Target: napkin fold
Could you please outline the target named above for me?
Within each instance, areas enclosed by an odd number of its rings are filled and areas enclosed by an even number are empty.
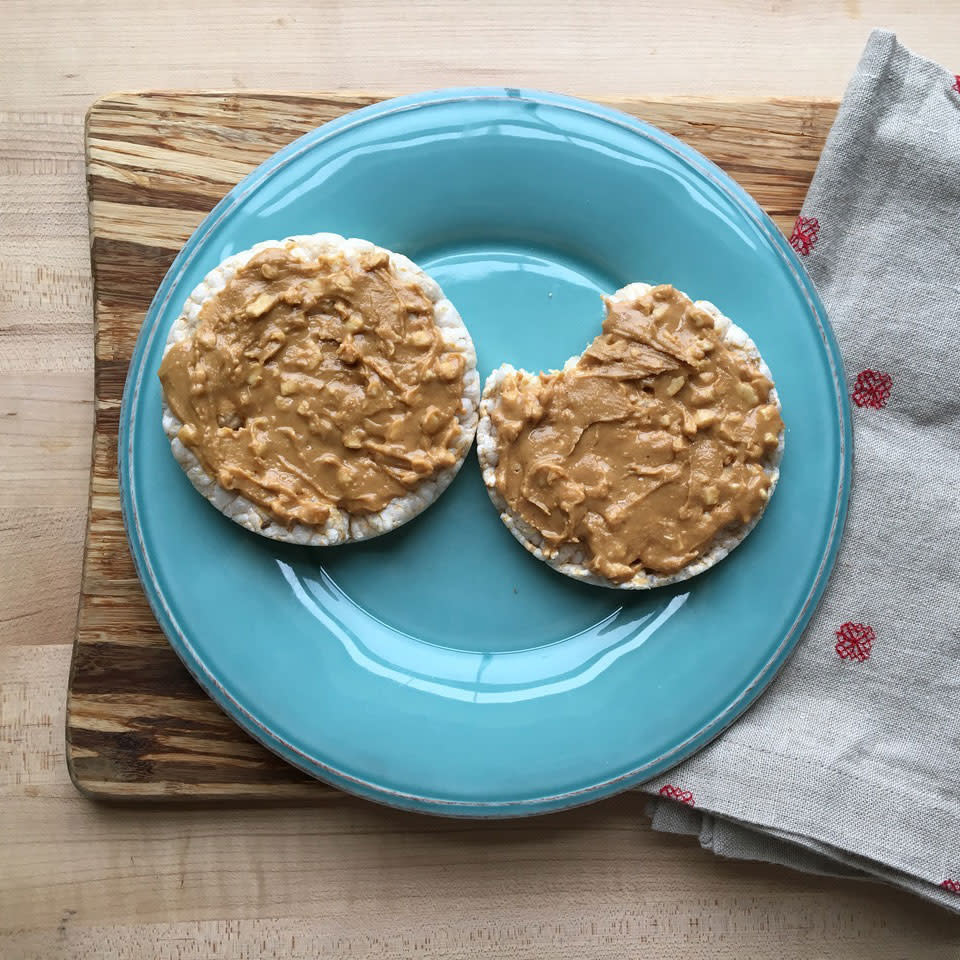
[[[854,470],[846,529],[831,581],[796,650],[767,693],[729,730],[698,754],[648,785],[654,829],[698,835],[702,846],[722,856],[770,861],[806,871],[882,879],[960,912],[960,78],[907,50],[890,31],[876,30],[871,36],[843,100],[790,241],[822,295],[844,357],[854,428]]]

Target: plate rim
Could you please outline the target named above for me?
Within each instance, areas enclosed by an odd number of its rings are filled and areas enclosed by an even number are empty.
[[[151,609],[175,653],[201,688],[249,735],[299,769],[346,792],[395,807],[425,813],[465,817],[510,817],[534,815],[586,804],[653,779],[709,744],[742,715],[768,686],[789,657],[822,596],[839,550],[849,499],[853,450],[852,427],[842,357],[825,309],[809,276],[784,236],[761,207],[734,179],[685,142],[636,117],[587,100],[533,89],[509,87],[456,87],[433,90],[385,100],[347,113],[307,132],[263,161],[226,194],[202,220],[172,262],[149,305],[131,357],[121,403],[118,443],[118,479],[123,522],[136,571]],[[828,361],[835,394],[840,449],[837,500],[820,565],[801,609],[773,653],[744,688],[718,715],[666,752],[624,773],[586,786],[541,797],[492,800],[451,799],[398,790],[360,778],[312,756],[287,741],[234,698],[200,656],[176,620],[150,563],[137,508],[133,470],[136,414],[149,353],[172,292],[209,234],[247,197],[294,159],[354,127],[418,108],[474,101],[522,103],[559,108],[614,124],[661,147],[701,175],[751,219],[788,268],[817,325]]]

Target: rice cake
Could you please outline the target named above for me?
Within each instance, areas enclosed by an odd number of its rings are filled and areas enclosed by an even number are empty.
[[[364,241],[323,233],[261,243],[234,255],[210,271],[192,293],[170,330],[160,371],[164,387],[162,423],[174,455],[195,488],[222,513],[249,530],[277,541],[326,546],[366,539],[394,529],[424,511],[454,479],[472,443],[478,416],[479,387],[474,346],[460,315],[434,280],[407,258]],[[381,308],[384,316],[364,317],[350,298]]]
[[[510,532],[533,555],[569,577],[608,587],[646,589],[685,580],[714,566],[745,538],[758,522],[777,483],[784,442],[780,403],[768,368],[750,337],[707,301],[694,302],[673,287],[633,283],[605,299],[608,313],[603,332],[580,356],[571,358],[560,371],[537,375],[503,365],[488,376],[480,404],[478,455],[488,493]],[[691,493],[692,477],[700,478],[707,463],[717,476]],[[713,351],[723,363],[722,370],[706,359]],[[673,327],[658,327],[657,315]],[[636,542],[622,540],[629,530]],[[519,449],[535,461],[523,461]]]

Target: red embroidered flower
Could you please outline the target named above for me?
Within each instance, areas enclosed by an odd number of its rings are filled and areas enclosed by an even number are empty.
[[[954,893],[960,893],[960,881],[952,879],[946,879],[939,885],[943,888]]]
[[[867,369],[858,374],[851,396],[855,404],[859,407],[871,407],[875,409],[881,409],[885,407],[891,393],[892,379],[888,373]]]
[[[797,216],[788,242],[799,255],[806,256],[811,252],[818,239],[820,225],[817,218],[811,217]]]
[[[956,75],[954,85],[953,83],[952,89],[958,93],[960,93],[960,75]]]
[[[660,788],[659,794],[664,797],[679,801],[690,806],[695,806],[694,798],[691,792],[683,790],[671,784],[668,784]]]
[[[837,641],[835,648],[836,653],[843,659],[857,660],[859,662],[864,662],[869,659],[872,645],[876,638],[875,630],[868,625],[850,622],[846,622],[836,631]]]

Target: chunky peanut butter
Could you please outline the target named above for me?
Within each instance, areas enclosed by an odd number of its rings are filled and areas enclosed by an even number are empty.
[[[670,286],[657,286],[630,304],[608,301],[603,330],[572,367],[536,377],[510,373],[501,384],[499,399],[491,414],[499,452],[494,483],[512,510],[543,535],[548,550],[579,544],[592,571],[618,584],[642,574],[672,575],[707,552],[719,531],[749,522],[765,506],[772,482],[763,467],[778,444],[783,424],[771,394],[773,385],[741,348],[725,342],[711,315]]]
[[[269,249],[256,256],[202,308],[194,335],[168,349],[159,372],[168,405],[183,424],[178,436],[221,487],[243,495],[282,524],[324,525],[334,507],[356,515],[373,513],[455,462],[466,362],[463,354],[445,345],[434,319],[432,302],[417,287],[397,279],[384,252],[365,253],[356,267],[337,257],[303,264],[281,249]]]

